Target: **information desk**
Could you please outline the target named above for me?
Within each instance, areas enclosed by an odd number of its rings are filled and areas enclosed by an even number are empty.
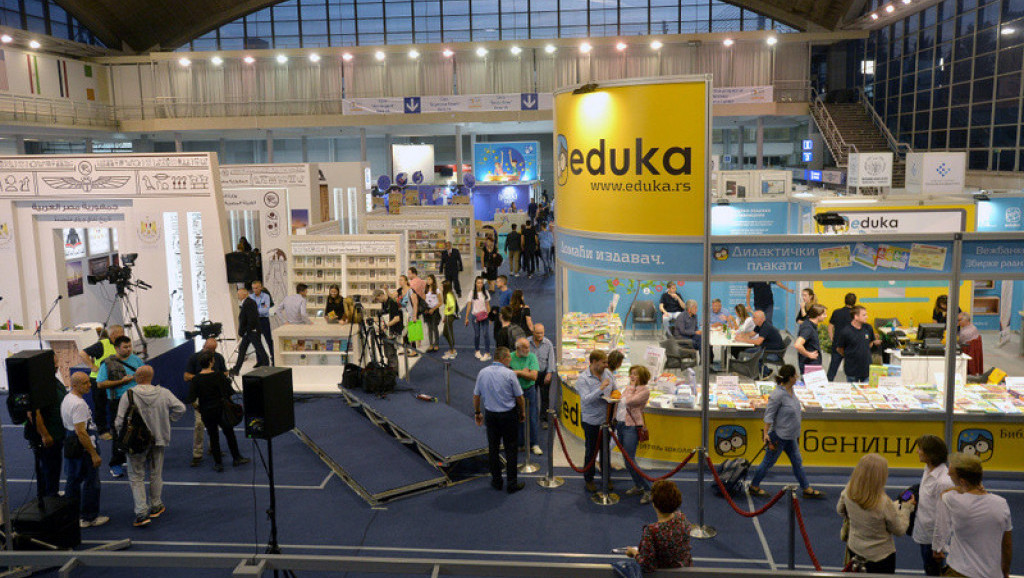
[[[900,350],[890,350],[892,358],[892,363],[900,365],[901,380],[904,385],[911,385],[936,382],[936,374],[944,375],[946,371],[946,360],[944,356],[917,355],[907,355]],[[957,356],[956,367],[956,375],[959,383],[966,383],[968,355],[962,353]]]
[[[343,366],[349,358],[358,359],[359,351],[359,327],[344,323],[328,323],[323,317],[311,318],[312,324],[284,324],[273,330],[274,343],[277,366],[292,368],[294,393],[338,393],[337,385],[341,380]],[[350,331],[352,331],[350,348],[349,343]]]
[[[915,448],[915,439],[924,434],[943,435],[944,413],[940,411],[804,411],[800,447],[805,466],[853,468],[864,453],[876,452],[887,458],[890,467],[917,469],[921,467]],[[976,453],[985,463],[986,471],[1024,472],[1024,415],[982,414],[957,412],[954,416],[954,438],[951,450]],[[699,409],[673,409],[648,406],[643,414],[651,439],[638,445],[637,457],[663,461],[670,464],[682,461],[700,442],[701,420]],[[741,411],[712,409],[710,413],[710,432],[709,453],[715,464],[737,456],[753,459],[760,448],[763,434],[763,409]],[[582,439],[583,433],[580,418],[579,395],[571,385],[562,380],[560,418],[562,428]]]

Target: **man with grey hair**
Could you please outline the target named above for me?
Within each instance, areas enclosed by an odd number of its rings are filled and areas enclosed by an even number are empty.
[[[539,388],[540,400],[538,411],[543,429],[548,429],[548,422],[545,417],[550,404],[550,387],[557,368],[557,362],[552,342],[545,335],[545,326],[540,323],[534,323],[532,337],[529,341],[531,351],[537,358],[539,368],[536,383]]]
[[[240,373],[250,345],[254,347],[257,359],[256,367],[261,367],[269,364],[270,360],[263,346],[261,338],[261,328],[258,305],[256,301],[250,298],[249,291],[243,287],[238,289],[237,294],[240,306],[238,325],[238,334],[241,339],[238,349],[238,355],[236,363],[229,373],[234,377]]]
[[[961,311],[958,315],[958,342],[961,347],[966,347],[972,340],[980,338],[980,332],[972,322],[970,314]]]
[[[187,412],[184,404],[165,388],[152,384],[154,373],[152,366],[142,365],[135,373],[136,386],[121,397],[115,422],[116,428],[119,432],[126,419],[130,407],[134,405],[152,436],[152,443],[145,451],[128,454],[128,476],[134,503],[135,519],[133,525],[137,527],[149,525],[152,519],[160,516],[166,509],[162,501],[162,471],[165,447],[169,445],[171,437],[171,421],[178,421]],[[144,484],[147,467],[150,475],[149,497]]]
[[[691,299],[686,302],[686,309],[676,318],[672,328],[674,336],[681,338],[690,340],[697,351],[701,351],[702,333],[697,315],[698,309],[698,304],[695,300]],[[713,351],[709,350],[709,358],[712,363],[714,360]]]
[[[511,354],[510,367],[517,377],[527,403],[527,417],[529,421],[529,441],[526,440],[525,425],[520,423],[519,432],[519,444],[521,449],[526,449],[527,444],[535,455],[541,455],[542,451],[537,442],[537,431],[539,427],[538,414],[538,407],[539,401],[536,384],[538,373],[538,358],[532,353],[529,341],[524,337],[516,340],[514,353]]]
[[[498,347],[495,351],[493,362],[478,373],[473,394],[474,416],[477,427],[486,424],[489,452],[489,465],[492,487],[497,490],[505,489],[509,494],[522,490],[526,484],[517,480],[516,424],[525,421],[523,394],[516,376],[509,368],[511,357],[509,349],[505,347]],[[502,478],[499,445],[504,445],[507,485]]]
[[[214,356],[214,371],[228,376],[225,358],[217,351],[218,341],[214,338],[208,338],[200,351],[193,353],[188,360],[184,374],[184,381],[190,385],[194,376],[198,374],[203,369],[200,365],[199,358],[203,352],[208,352]],[[198,467],[202,462],[204,455],[205,426],[202,420],[201,413],[198,409],[198,402],[193,404],[195,421],[194,422],[192,458],[191,467]]]

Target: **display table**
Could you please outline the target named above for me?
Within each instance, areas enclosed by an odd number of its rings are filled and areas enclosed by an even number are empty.
[[[98,340],[97,333],[91,329],[70,329],[66,330],[42,330],[43,349],[54,349],[58,374],[65,385],[70,383],[70,367],[81,363],[79,352],[94,343]],[[0,331],[0,358],[5,359],[18,351],[39,349],[39,339],[31,330],[17,330],[13,331]],[[7,391],[8,387],[6,370],[0,372],[0,391]]]
[[[350,324],[336,323],[329,323],[323,318],[311,318],[312,324],[286,324],[274,329],[273,334],[277,366],[292,368],[294,393],[338,393],[337,385],[341,380],[343,368],[350,355],[357,358],[360,350],[359,328]],[[351,348],[349,340],[350,331],[352,331]]]
[[[929,356],[917,355],[909,356],[898,350],[887,350],[892,356],[892,362],[901,366],[901,380],[904,385],[917,385],[934,383],[936,374],[946,374],[946,361],[944,356]],[[959,383],[966,383],[968,355],[962,353],[957,356],[956,367],[956,375]]]
[[[720,330],[711,330],[709,342],[709,347],[723,347],[722,355],[725,373],[729,373],[729,365],[731,357],[730,352],[727,348],[736,347],[746,348],[753,347],[753,344],[746,342],[736,341],[733,336],[727,337],[724,331]]]

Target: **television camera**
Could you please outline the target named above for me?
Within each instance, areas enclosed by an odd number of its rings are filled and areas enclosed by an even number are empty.
[[[202,337],[204,339],[218,338],[222,332],[222,323],[206,320],[195,326],[197,331],[185,331],[185,335],[186,339],[193,339],[198,336]]]
[[[136,288],[144,290],[150,289],[151,285],[141,280],[133,280],[133,270],[138,254],[136,253],[121,254],[121,265],[112,264],[107,268],[106,272],[100,275],[88,275],[87,280],[89,284],[94,285],[105,281],[116,287],[118,297],[123,297],[127,291]]]

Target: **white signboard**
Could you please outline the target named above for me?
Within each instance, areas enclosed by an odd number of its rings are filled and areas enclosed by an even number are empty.
[[[395,176],[405,172],[409,183],[413,182],[413,174],[420,173],[423,177],[426,184],[433,182],[434,170],[434,150],[433,145],[426,144],[422,145],[407,145],[401,144],[392,146],[392,155],[394,172]]]
[[[111,248],[110,239],[110,228],[88,228],[89,250],[89,256],[109,253]]]
[[[934,209],[936,210],[906,211],[842,210],[834,211],[848,221],[848,229],[844,231],[840,229],[836,232],[859,234],[897,233],[948,233],[964,231],[965,210],[947,209]]]
[[[304,187],[309,186],[310,168],[308,164],[298,164],[276,165],[262,164],[258,165],[228,165],[220,167],[221,184],[223,188],[242,188],[257,187],[290,186]]]
[[[376,255],[395,251],[395,242],[383,242],[365,241],[351,242],[331,241],[329,242],[293,242],[291,246],[293,255]]]
[[[714,87],[712,96],[713,104],[767,103],[773,102],[773,86],[767,86],[729,87]]]
[[[906,169],[906,186],[907,192],[918,193],[962,193],[965,182],[966,152],[938,152],[936,153],[908,153]]]
[[[77,197],[88,196],[102,198],[145,195],[166,196],[169,192],[178,195],[214,195],[214,185],[210,178],[210,157],[204,153],[193,155],[121,155],[78,157],[54,156],[50,158],[28,157],[6,157],[0,161],[0,182],[4,183],[3,196],[18,196]]]
[[[850,153],[848,164],[848,187],[891,187],[892,179],[893,154],[889,152],[869,152],[867,153]]]
[[[644,362],[652,371],[652,375],[658,375],[663,371],[666,360],[666,351],[664,348],[652,345],[648,345],[646,349],[644,357]]]

